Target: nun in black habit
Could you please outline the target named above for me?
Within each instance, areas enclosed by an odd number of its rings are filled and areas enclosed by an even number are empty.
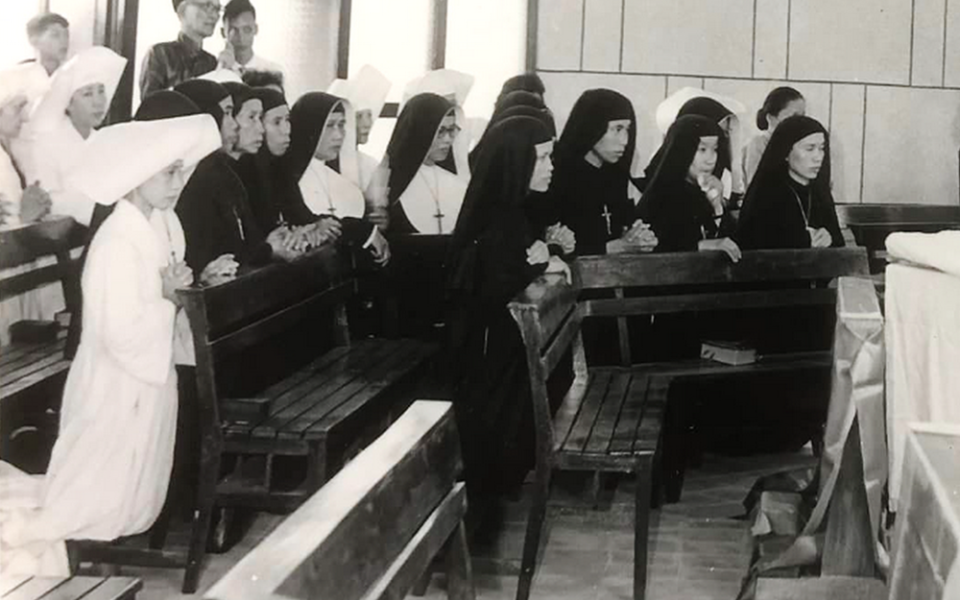
[[[542,112],[550,117],[551,126],[555,128],[552,124],[553,120],[541,97],[533,93],[522,90],[508,93],[498,100],[486,129],[469,154],[469,162],[472,169],[475,165],[487,133],[500,121],[510,116],[526,115],[531,116],[537,116]]]
[[[451,360],[453,367],[455,408],[461,435],[467,485],[473,499],[494,497],[518,486],[533,463],[534,434],[524,346],[507,307],[508,301],[544,272],[564,272],[566,264],[551,255],[527,220],[525,206],[530,192],[547,188],[552,168],[550,157],[553,144],[551,132],[539,118],[511,117],[494,126],[482,151],[454,232],[449,256],[450,272],[448,289],[451,311],[449,321]]]
[[[671,125],[661,150],[659,164],[637,207],[637,215],[652,228],[658,240],[657,252],[673,252],[707,250],[724,250],[734,262],[740,259],[740,252],[735,242],[727,238],[733,233],[734,223],[725,210],[722,199],[722,185],[718,177],[721,170],[720,158],[723,145],[722,129],[714,120],[696,115],[686,115],[679,118]]]
[[[176,90],[191,98],[206,112],[214,117],[221,130],[224,147],[200,162],[193,176],[184,188],[175,209],[182,223],[187,245],[186,262],[198,275],[199,282],[214,285],[235,277],[240,266],[257,266],[265,264],[271,259],[272,249],[257,224],[249,207],[247,193],[238,175],[239,167],[227,151],[235,145],[238,138],[238,127],[234,118],[245,103],[253,99],[251,90],[245,86],[235,94],[231,94],[226,87],[211,81],[196,80],[182,83]],[[222,102],[228,98],[232,99],[232,113],[230,104]]]
[[[332,219],[339,223],[342,231],[341,241],[357,248],[369,249],[377,263],[384,264],[389,260],[389,246],[377,226],[364,219],[366,203],[359,186],[358,162],[356,158],[355,127],[352,108],[346,100],[321,92],[310,92],[301,97],[291,108],[291,145],[285,157],[289,173],[298,184],[297,191],[301,196],[295,202],[306,206],[312,214],[323,219]]]
[[[556,173],[549,191],[560,213],[562,223],[571,229],[576,237],[578,254],[606,254],[608,242],[621,239],[631,230],[635,223],[635,206],[627,192],[630,185],[630,167],[636,143],[636,120],[634,110],[629,100],[617,92],[606,89],[593,89],[583,93],[574,106],[558,142],[556,152]]]
[[[829,136],[825,128],[814,118],[796,115],[783,120],[773,133],[745,197],[740,218],[738,239],[744,247],[754,249],[775,248],[843,247],[844,243],[838,220],[830,187],[830,167]]]

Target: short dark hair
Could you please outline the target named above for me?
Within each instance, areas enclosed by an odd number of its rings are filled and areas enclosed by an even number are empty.
[[[275,85],[285,90],[283,74],[275,71],[253,70],[243,72],[242,79],[244,83],[251,87],[265,87],[271,85]]]
[[[249,0],[230,0],[224,8],[223,19],[224,23],[234,20],[242,14],[246,12],[251,12],[256,20],[256,10]]]
[[[26,25],[26,31],[28,38],[38,37],[47,31],[46,30],[55,25],[59,25],[65,28],[69,28],[69,23],[67,19],[61,15],[56,13],[44,13],[31,18]]]

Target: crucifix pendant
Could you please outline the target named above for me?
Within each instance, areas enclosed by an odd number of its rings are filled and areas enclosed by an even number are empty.
[[[439,206],[437,212],[434,216],[437,220],[438,224],[438,233],[443,235],[443,230],[442,219],[446,216],[439,210]]]
[[[602,215],[605,219],[606,227],[608,235],[612,235],[611,214],[607,205],[605,203],[603,207],[604,209]]]

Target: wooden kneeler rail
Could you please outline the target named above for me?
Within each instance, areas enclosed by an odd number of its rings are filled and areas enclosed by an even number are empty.
[[[450,403],[418,400],[382,435],[284,521],[205,594],[209,600],[248,600],[274,598],[322,600],[354,600],[405,597],[437,554],[443,553],[446,559],[448,596],[456,600],[472,600],[474,596],[470,562],[462,519],[466,509],[465,486],[455,481],[462,468],[459,440]]]

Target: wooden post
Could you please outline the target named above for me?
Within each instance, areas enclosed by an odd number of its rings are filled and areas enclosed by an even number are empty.
[[[843,450],[839,474],[827,514],[827,527],[822,564],[822,575],[829,576],[874,577],[876,569],[874,563],[874,541],[863,477],[863,469],[858,422],[855,418]]]

